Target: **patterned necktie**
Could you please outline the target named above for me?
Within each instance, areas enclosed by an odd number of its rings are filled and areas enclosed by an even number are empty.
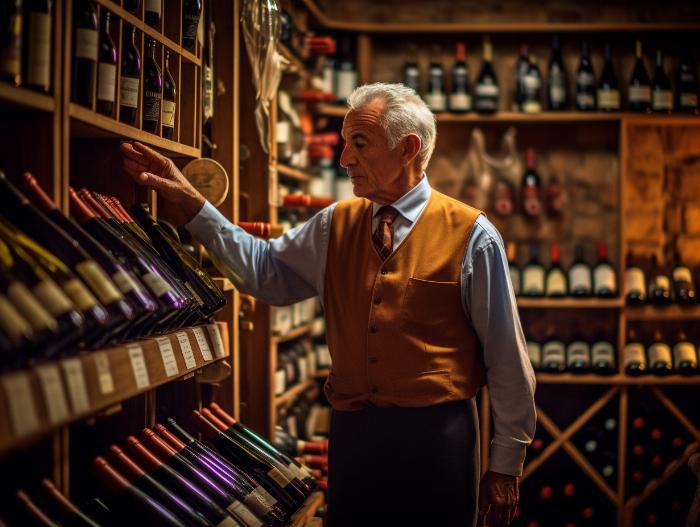
[[[379,221],[376,229],[372,237],[373,239],[373,243],[383,261],[392,253],[393,247],[393,236],[391,226],[398,214],[397,210],[390,206],[384,206],[379,209],[378,213]]]

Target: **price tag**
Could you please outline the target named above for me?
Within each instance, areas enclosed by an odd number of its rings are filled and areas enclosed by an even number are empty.
[[[127,348],[137,388],[142,389],[149,387],[150,383],[146,364],[141,346],[133,345]]]
[[[217,359],[225,356],[225,349],[223,341],[221,335],[219,327],[217,324],[212,324],[207,326],[208,333],[212,342],[214,355]]]
[[[204,332],[201,327],[194,327],[193,332],[198,346],[203,358],[205,362],[213,360],[213,357],[207,340]]]
[[[93,354],[98,380],[101,395],[107,395],[113,393],[115,389],[108,356],[106,352],[95,352]]]
[[[78,358],[65,359],[61,364],[65,377],[72,408],[73,414],[77,414],[87,412],[90,407],[82,363]]]
[[[182,352],[185,363],[187,369],[191,369],[196,367],[196,363],[191,345],[188,336],[186,332],[177,332],[176,336]]]
[[[16,436],[24,436],[38,429],[39,427],[39,421],[33,397],[29,376],[27,372],[18,372],[4,375],[2,381],[14,432]]]
[[[38,376],[43,394],[49,420],[53,425],[69,417],[69,412],[68,405],[64,390],[59,368],[54,363],[41,366],[37,366],[35,370]]]
[[[160,351],[166,374],[169,377],[179,374],[179,372],[171,341],[166,337],[158,337],[156,341]]]

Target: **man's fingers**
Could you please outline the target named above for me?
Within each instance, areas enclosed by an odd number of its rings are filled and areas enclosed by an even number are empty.
[[[152,149],[141,143],[134,140],[133,144],[133,148],[139,153],[140,153],[150,161],[162,162],[164,156],[162,156]]]
[[[147,164],[148,162],[147,158],[141,153],[135,150],[131,143],[123,142],[120,145],[120,150],[123,155],[127,158],[132,159],[143,164]]]
[[[123,166],[126,171],[130,173],[138,173],[143,172],[148,170],[148,166],[138,162],[132,160],[128,158],[123,158]]]
[[[147,186],[155,188],[156,190],[161,189],[172,189],[174,185],[172,181],[168,180],[156,175],[149,172],[140,172],[136,177],[137,182]]]

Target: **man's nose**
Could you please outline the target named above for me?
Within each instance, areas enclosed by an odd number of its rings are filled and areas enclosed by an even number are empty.
[[[343,148],[340,158],[340,163],[341,167],[346,168],[355,164],[356,163],[354,154],[351,152],[351,148],[346,144]]]

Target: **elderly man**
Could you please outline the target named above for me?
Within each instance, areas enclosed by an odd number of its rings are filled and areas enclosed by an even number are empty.
[[[317,295],[322,299],[327,321],[327,339],[334,364],[324,390],[333,407],[330,430],[328,520],[329,527],[382,525],[470,526],[488,521],[491,526],[508,526],[518,503],[518,479],[535,427],[534,374],[529,363],[500,234],[481,212],[431,189],[425,171],[436,143],[435,117],[414,91],[402,85],[377,83],[360,87],[351,94],[342,132],[345,143],[340,161],[347,170],[357,199],[342,201],[319,212],[306,223],[269,242],[256,239],[230,223],[192,188],[170,160],[139,144],[122,146],[125,170],[139,182],[154,187],[167,200],[178,206],[188,230],[207,247],[239,289],[272,304],[292,303]],[[479,438],[475,396],[482,385],[488,384],[494,422],[489,469],[479,483]]]

